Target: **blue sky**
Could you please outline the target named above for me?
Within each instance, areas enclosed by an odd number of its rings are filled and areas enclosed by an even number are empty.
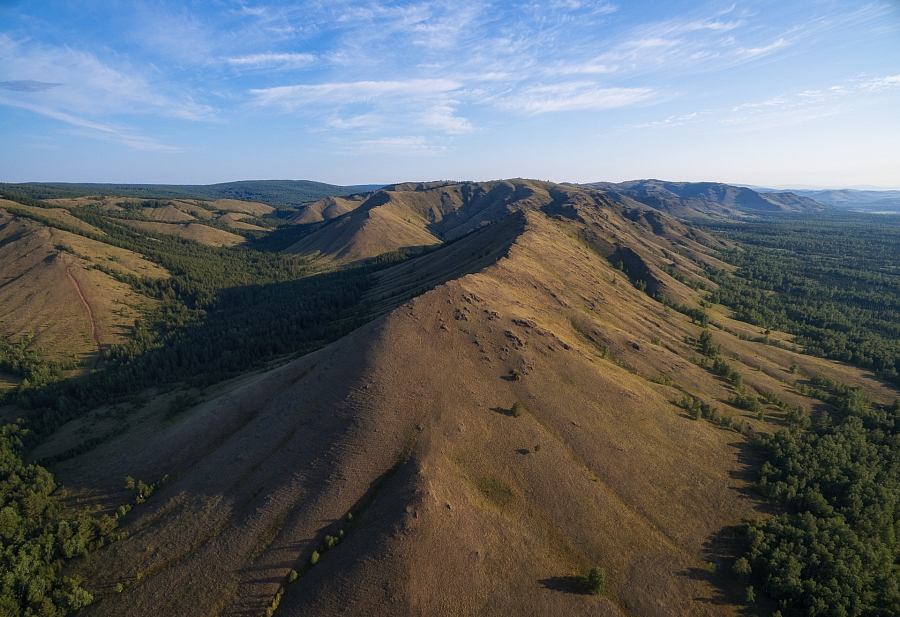
[[[247,179],[310,179],[343,184],[449,179],[483,180],[515,176],[574,182],[647,178],[720,181],[771,186],[872,186],[900,188],[900,2],[763,1],[735,2],[471,2],[467,0],[407,2],[102,2],[0,1],[0,181],[208,183]]]

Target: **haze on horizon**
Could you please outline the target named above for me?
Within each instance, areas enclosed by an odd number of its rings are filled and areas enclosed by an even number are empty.
[[[538,3],[440,2],[219,2],[215,6],[162,2],[28,3],[20,0],[0,4],[0,137],[6,145],[0,157],[0,182],[48,181],[200,184],[257,178],[290,178],[349,184],[419,180],[521,177],[580,182],[654,177],[687,181],[710,180],[761,186],[900,187],[900,6],[895,2],[715,2],[633,3],[568,0]]]

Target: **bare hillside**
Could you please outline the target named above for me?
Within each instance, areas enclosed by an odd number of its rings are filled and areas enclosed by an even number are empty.
[[[17,342],[30,333],[34,334],[32,346],[41,348],[52,358],[87,360],[92,366],[100,350],[125,339],[141,308],[151,304],[150,300],[133,292],[129,287],[103,270],[129,275],[159,278],[169,276],[166,271],[132,252],[42,224],[29,218],[15,215],[15,211],[35,212],[54,220],[80,223],[79,228],[100,233],[64,211],[46,210],[0,201],[0,327],[2,334]]]
[[[461,236],[482,226],[501,219],[516,211],[543,206],[554,202],[547,189],[554,184],[525,180],[510,180],[484,183],[409,183],[388,186],[372,194],[363,204],[294,244],[289,251],[343,263],[359,261],[387,252],[404,249],[417,249]]]
[[[291,220],[301,224],[306,224],[317,223],[336,218],[351,211],[365,202],[365,196],[350,196],[345,198],[339,197],[325,197],[302,208]]]

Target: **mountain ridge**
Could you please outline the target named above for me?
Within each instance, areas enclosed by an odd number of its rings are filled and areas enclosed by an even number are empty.
[[[609,191],[622,198],[633,200],[676,216],[705,216],[734,217],[785,212],[812,212],[825,210],[829,207],[812,199],[789,191],[761,193],[746,187],[713,182],[674,182],[649,179],[617,183],[595,182],[586,185]]]

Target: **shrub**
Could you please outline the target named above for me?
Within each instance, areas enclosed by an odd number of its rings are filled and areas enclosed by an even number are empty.
[[[671,378],[663,374],[652,380],[655,383],[666,386],[672,386],[674,382]]]
[[[713,343],[713,339],[711,331],[706,327],[701,333],[698,343],[698,350],[704,355],[708,357],[714,357],[718,355],[719,351],[719,347]]]
[[[523,405],[517,400],[513,405],[510,411],[510,415],[515,418],[521,417],[523,410]]]
[[[313,551],[313,552],[310,559],[310,564],[312,565],[316,565],[320,559],[320,555],[318,551]]]
[[[743,392],[739,392],[729,400],[730,404],[738,408],[754,412],[759,412],[762,408],[761,404],[756,396]]]
[[[752,572],[749,562],[746,558],[742,557],[737,559],[732,569],[734,573],[740,580],[744,581],[748,580]]]
[[[587,578],[587,586],[590,592],[594,594],[599,594],[604,592],[606,587],[605,572],[601,567],[595,567],[591,569]]]
[[[785,420],[787,424],[801,428],[809,428],[811,421],[804,408],[798,405],[796,408],[789,408],[786,413]]]

